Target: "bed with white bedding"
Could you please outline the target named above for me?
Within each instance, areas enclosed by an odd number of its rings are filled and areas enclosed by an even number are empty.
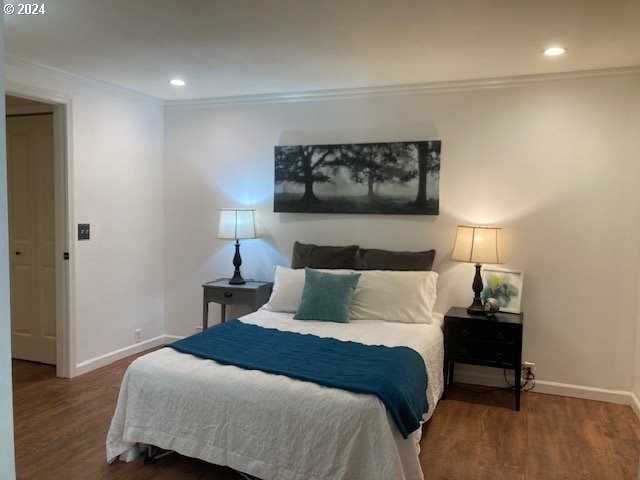
[[[139,443],[149,444],[238,470],[266,480],[374,479],[419,480],[423,478],[418,456],[421,428],[417,429],[404,439],[381,401],[373,395],[354,393],[255,370],[247,370],[164,348],[134,360],[125,374],[112,424],[107,437],[107,461],[130,460],[136,457]],[[422,420],[430,418],[443,390],[443,342],[440,317],[417,306],[421,319],[420,324],[396,320],[406,315],[407,297],[398,309],[389,305],[388,298],[397,298],[405,284],[394,282],[395,286],[376,293],[382,278],[388,280],[389,273],[373,273],[365,275],[352,305],[352,318],[346,323],[294,320],[294,312],[280,311],[294,308],[300,280],[291,281],[299,272],[280,270],[270,302],[261,310],[241,318],[242,322],[268,328],[372,345],[407,346],[418,352],[424,360],[428,373],[427,396],[429,409]],[[432,308],[435,295],[418,288],[419,296],[431,296],[427,306]],[[376,318],[379,314],[392,316],[384,320]],[[431,277],[427,283],[435,288],[435,281]],[[413,284],[416,279],[401,275]],[[415,315],[415,307],[407,314]]]

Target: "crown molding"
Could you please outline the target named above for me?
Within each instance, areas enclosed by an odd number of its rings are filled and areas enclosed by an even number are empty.
[[[13,82],[7,74],[6,70],[6,66],[14,66],[20,68],[41,70],[66,80],[71,80],[91,88],[96,88],[104,90],[108,90],[121,95],[123,94],[130,97],[135,97],[152,101],[162,104],[164,100],[124,87],[97,79],[76,74],[47,65],[22,59],[11,55],[5,55],[5,77],[9,77],[6,84],[17,85],[22,85],[22,82]]]
[[[350,99],[423,93],[441,93],[508,88],[568,80],[640,75],[640,66],[635,66],[605,69],[576,71],[543,74],[435,82],[382,86],[285,92],[266,94],[258,94],[173,100],[165,100],[101,80],[76,74],[40,63],[28,61],[11,55],[5,55],[5,65],[42,70],[59,77],[73,80],[94,88],[110,89],[116,92],[161,103],[168,108],[181,108],[209,106],[226,106],[246,104],[269,104]],[[9,78],[8,83],[13,83]]]
[[[545,74],[451,81],[371,87],[320,90],[220,97],[174,100],[165,100],[165,106],[169,108],[177,108],[209,106],[227,106],[234,105],[303,102],[329,100],[335,100],[422,93],[440,93],[508,88],[568,80],[640,75],[640,66],[618,68],[565,72]]]

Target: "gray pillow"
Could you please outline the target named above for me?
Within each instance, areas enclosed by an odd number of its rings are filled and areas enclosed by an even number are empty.
[[[359,264],[358,269],[365,270],[385,270],[408,271],[431,271],[435,256],[435,249],[417,252],[403,251],[393,251],[377,249],[359,249]]]
[[[356,269],[357,263],[358,245],[346,246],[320,246],[313,244],[303,244],[296,241],[294,245],[291,264],[291,267],[295,269],[308,267],[312,268],[333,269]]]

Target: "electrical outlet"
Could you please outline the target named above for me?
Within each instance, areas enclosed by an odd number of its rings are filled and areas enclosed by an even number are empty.
[[[525,376],[525,379],[528,379],[532,377],[535,377],[535,364],[534,362],[524,361],[522,365],[522,369]]]
[[[141,336],[142,330],[143,329],[139,328],[134,331],[135,343],[140,343],[141,341]]]

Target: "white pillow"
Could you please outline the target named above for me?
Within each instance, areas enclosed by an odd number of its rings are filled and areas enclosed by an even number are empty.
[[[280,266],[275,266],[275,272],[274,285],[268,302],[262,307],[270,311],[294,313],[298,310],[305,282],[305,268],[296,269]],[[344,269],[316,269],[320,271],[337,274],[361,273],[359,271]]]
[[[431,315],[436,299],[436,286],[438,274],[432,271],[395,271],[366,270],[360,271],[361,275],[351,306],[350,320],[380,320],[409,323],[431,323]]]
[[[296,313],[299,305],[305,281],[305,269],[293,269],[276,265],[275,270],[274,286],[268,302],[262,307],[270,311]]]
[[[391,271],[365,270],[356,272],[361,274],[351,305],[350,320],[380,320],[410,323],[431,323],[431,315],[436,299],[436,286],[438,273],[430,271]],[[271,296],[264,308],[271,311],[295,313],[298,309],[305,281],[305,270],[276,266],[274,284]],[[355,271],[346,269],[334,270],[321,269],[328,272],[349,274]]]

